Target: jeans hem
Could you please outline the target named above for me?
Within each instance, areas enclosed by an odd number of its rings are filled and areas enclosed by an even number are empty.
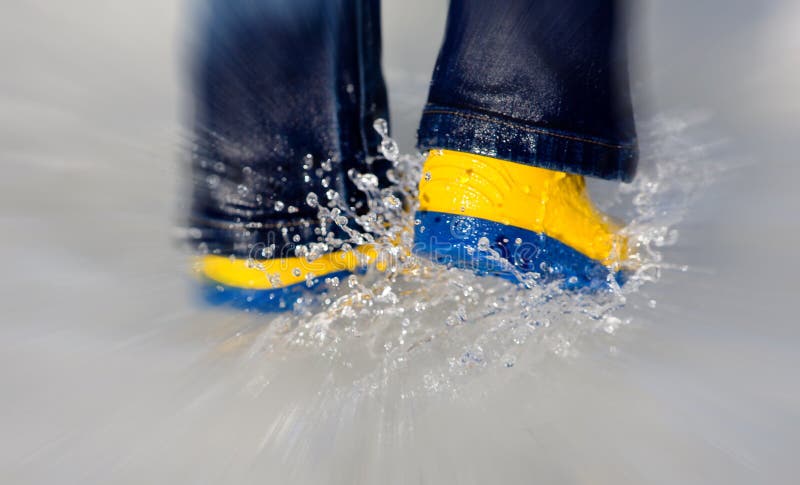
[[[423,150],[446,149],[483,155],[548,169],[613,180],[631,181],[635,174],[638,157],[638,147],[635,139],[620,143],[578,134],[544,128],[505,118],[498,115],[429,104],[424,111],[418,133],[418,147]]]

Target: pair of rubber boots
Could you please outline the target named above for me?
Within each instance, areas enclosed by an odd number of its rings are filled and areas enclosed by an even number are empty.
[[[468,269],[482,275],[494,275],[525,286],[558,282],[564,289],[593,292],[606,290],[623,283],[630,258],[627,238],[620,233],[621,228],[593,206],[583,176],[554,171],[474,154],[445,150],[433,150],[426,157],[419,186],[419,203],[415,217],[413,253],[447,266]],[[311,259],[305,256],[258,259],[242,259],[219,255],[200,256],[195,269],[204,281],[205,300],[213,304],[228,304],[263,311],[277,311],[291,308],[303,293],[359,271],[375,261],[375,249],[367,245],[351,249],[329,252]]]

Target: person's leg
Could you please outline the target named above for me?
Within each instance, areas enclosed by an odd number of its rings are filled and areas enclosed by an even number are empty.
[[[314,191],[323,205],[332,189],[354,213],[363,211],[364,201],[347,176],[348,169],[367,172],[380,163],[370,164],[381,138],[371,127],[375,118],[387,118],[386,94],[380,67],[379,0],[206,0],[200,32],[191,66],[194,100],[193,201],[190,218],[193,242],[202,254],[198,270],[211,284],[210,299],[243,301],[252,307],[280,306],[291,302],[287,295],[313,281],[353,269],[357,261],[354,254],[332,254],[331,238],[348,239],[338,225],[319,221],[316,208],[307,203],[307,194]],[[303,256],[307,252],[329,253],[310,262]]]
[[[582,175],[629,181],[634,175],[637,158],[636,137],[628,89],[625,47],[616,25],[621,21],[618,0],[505,0],[497,2],[478,0],[452,0],[444,43],[436,65],[428,99],[419,130],[419,147],[430,151],[420,186],[420,222],[416,235],[417,251],[460,266],[475,266],[485,271],[503,271],[487,256],[491,251],[472,251],[479,243],[514,264],[518,270],[566,278],[569,286],[601,286],[609,273],[605,266],[626,258],[626,240],[616,234],[617,228],[594,210],[585,190]]]

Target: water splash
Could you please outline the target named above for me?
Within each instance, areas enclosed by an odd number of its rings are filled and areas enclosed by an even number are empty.
[[[705,163],[706,147],[694,143],[687,134],[698,121],[664,117],[643,126],[641,170],[633,184],[618,184],[600,200],[600,208],[629,221],[624,230],[637,250],[638,268],[622,288],[611,279],[611,292],[580,295],[560,289],[558,282],[541,284],[532,277],[518,272],[519,285],[489,277],[479,277],[468,271],[443,267],[411,254],[417,189],[424,154],[402,154],[389,134],[386,120],[376,120],[375,128],[382,138],[378,151],[393,164],[386,176],[392,185],[383,188],[374,174],[351,171],[346,175],[366,194],[369,211],[357,215],[332,188],[323,193],[309,192],[305,199],[322,223],[331,222],[342,229],[347,238],[336,238],[329,232],[323,242],[299,247],[297,255],[312,261],[330,250],[350,250],[362,244],[372,244],[377,252],[376,262],[365,274],[325,280],[326,291],[300,296],[291,313],[276,317],[264,317],[264,324],[246,332],[252,349],[244,359],[268,359],[275,348],[321,353],[339,365],[359,368],[355,389],[376,390],[399,378],[407,392],[457,390],[460,378],[484,370],[518,368],[551,353],[566,357],[579,354],[579,341],[589,335],[608,339],[631,321],[618,313],[633,301],[637,306],[654,308],[656,304],[641,293],[642,285],[657,283],[664,271],[686,271],[687,267],[664,259],[663,249],[678,242],[678,225],[697,194],[710,183],[717,168]],[[303,171],[331,172],[331,161],[318,162],[308,155],[303,161]],[[360,360],[356,367],[349,359],[357,354]]]

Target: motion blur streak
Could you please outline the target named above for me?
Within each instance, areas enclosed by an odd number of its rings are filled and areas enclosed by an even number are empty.
[[[303,323],[324,329],[326,313],[269,317],[204,309],[193,302],[186,255],[174,245],[175,229],[185,212],[184,61],[187,5],[171,0],[7,1],[0,18],[0,163],[0,249],[4,270],[0,288],[0,482],[12,484],[81,483],[686,483],[792,483],[796,475],[795,451],[800,445],[796,292],[800,235],[796,153],[800,9],[795,2],[733,0],[637,2],[633,36],[635,110],[643,138],[641,184],[626,188],[599,182],[591,186],[608,208],[631,208],[617,200],[655,193],[652,220],[675,229],[659,248],[661,276],[597,320],[575,311],[541,320],[513,297],[502,311],[541,325],[511,333],[497,315],[475,315],[471,285],[481,285],[483,302],[496,298],[498,283],[445,273],[433,276],[426,296],[412,279],[391,290],[399,299],[376,306],[369,322],[356,322],[335,346],[297,343]],[[393,134],[409,154],[443,26],[445,2],[384,0],[385,67],[391,104]],[[391,347],[404,325],[427,336],[401,362]],[[703,167],[693,185],[675,184],[670,175],[689,166]],[[462,282],[463,311],[435,290],[452,289],[455,280]]]

